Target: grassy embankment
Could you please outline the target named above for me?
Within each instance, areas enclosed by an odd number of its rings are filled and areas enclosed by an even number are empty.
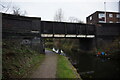
[[[59,55],[58,54],[58,58],[57,69],[57,73],[56,74],[57,78],[80,78],[81,79],[79,75],[76,70],[65,56]]]
[[[3,43],[3,49],[2,56],[2,60],[3,68],[2,66],[3,74],[3,79],[8,78],[20,78],[24,77],[24,78],[28,76],[34,69],[38,67],[44,58],[44,55],[36,52],[25,46],[18,46],[12,43]]]

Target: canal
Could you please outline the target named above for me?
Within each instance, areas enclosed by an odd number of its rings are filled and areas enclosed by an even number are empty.
[[[71,52],[72,54],[70,58],[72,59],[70,59],[72,63],[76,68],[78,72],[82,78],[84,80],[93,79],[97,80],[98,79],[103,79],[101,80],[108,79],[113,80],[120,79],[120,75],[119,77],[120,71],[120,61],[112,59],[108,57],[109,58],[105,58],[97,57],[97,56],[86,53],[81,54],[81,53],[78,52],[76,53]],[[74,58],[73,56],[74,54]]]

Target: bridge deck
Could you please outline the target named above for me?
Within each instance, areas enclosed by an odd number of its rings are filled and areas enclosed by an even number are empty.
[[[89,38],[100,37],[105,36],[103,37],[112,36],[119,36],[120,34],[120,23],[111,23],[113,24],[108,23],[100,24],[100,26],[93,25],[87,24],[77,23],[63,22],[47,21],[41,21],[41,18],[27,17],[22,16],[18,16],[7,14],[2,14],[2,31],[4,36],[6,36],[10,35],[10,32],[12,37],[12,35],[23,36],[35,36],[47,38],[49,37],[54,38],[60,38],[58,37],[65,38]]]

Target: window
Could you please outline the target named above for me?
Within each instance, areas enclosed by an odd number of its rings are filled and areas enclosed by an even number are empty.
[[[120,18],[120,14],[116,14],[116,17],[119,18]]]
[[[99,21],[99,23],[105,23],[105,21]]]
[[[101,19],[105,17],[105,14],[103,13],[99,13],[98,17],[100,18],[98,19]]]
[[[109,14],[109,17],[113,17],[113,14]]]
[[[113,23],[113,21],[109,21],[109,23]]]
[[[98,15],[99,19],[99,23],[105,23],[105,13],[99,13]]]
[[[94,24],[92,22],[89,24]]]
[[[92,16],[90,16],[90,20],[92,20]]]
[[[120,23],[118,20],[116,23]]]

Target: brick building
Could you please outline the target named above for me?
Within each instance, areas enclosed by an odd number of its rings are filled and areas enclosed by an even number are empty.
[[[108,12],[100,11],[96,11],[96,12],[90,15],[85,19],[88,21],[85,21],[89,24],[93,24],[104,23],[120,23],[120,13],[116,12]]]

